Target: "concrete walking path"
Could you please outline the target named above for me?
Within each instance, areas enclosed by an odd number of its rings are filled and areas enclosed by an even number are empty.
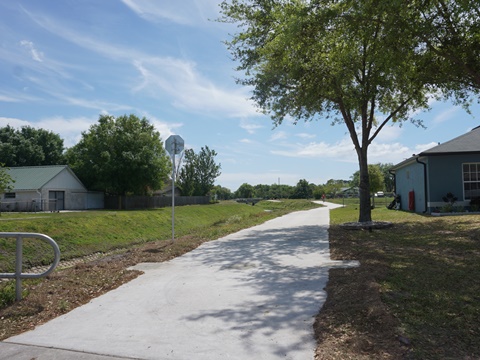
[[[146,272],[132,281],[90,302],[31,331],[10,338],[0,344],[0,359],[28,360],[65,359],[81,360],[134,359],[194,359],[198,360],[251,359],[313,359],[316,344],[313,335],[313,319],[325,301],[326,295],[323,289],[327,282],[329,269],[336,266],[355,266],[356,262],[330,261],[328,241],[329,210],[337,205],[325,203],[326,207],[307,211],[296,212],[202,245],[189,253],[164,263],[145,263],[133,267]]]

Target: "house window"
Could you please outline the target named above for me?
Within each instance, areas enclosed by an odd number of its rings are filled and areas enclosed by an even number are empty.
[[[467,163],[463,165],[463,173],[464,195],[464,200],[470,200],[473,198],[480,197],[480,163]]]
[[[4,196],[5,199],[15,199],[16,195],[16,193],[15,193],[9,192],[11,193],[5,193]]]

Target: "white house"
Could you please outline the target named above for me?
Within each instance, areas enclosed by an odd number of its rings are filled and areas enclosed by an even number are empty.
[[[103,193],[89,193],[86,188],[73,172],[67,165],[55,165],[51,166],[13,167],[7,171],[14,181],[11,191],[1,195],[1,205],[2,211],[49,211],[72,210],[82,210],[96,208],[103,208]]]

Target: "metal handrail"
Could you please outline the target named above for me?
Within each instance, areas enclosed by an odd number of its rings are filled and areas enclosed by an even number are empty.
[[[22,279],[33,278],[40,278],[49,275],[57,266],[60,260],[60,250],[57,243],[50,237],[46,235],[38,233],[12,232],[0,232],[0,238],[12,237],[16,238],[16,248],[15,273],[0,273],[0,278],[12,278],[16,279],[16,300],[19,301],[22,297],[22,289],[21,287]],[[23,267],[23,238],[39,238],[46,241],[51,245],[54,251],[54,260],[49,269],[42,273],[22,273]]]

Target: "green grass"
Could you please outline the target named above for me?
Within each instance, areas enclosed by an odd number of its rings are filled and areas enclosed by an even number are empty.
[[[411,340],[413,351],[417,359],[463,359],[480,358],[480,215],[473,215],[444,217],[440,218],[378,208],[372,211],[373,220],[390,221],[394,223],[394,228],[373,232],[340,230],[334,226],[345,222],[357,220],[358,212],[352,205],[331,211],[332,234],[342,237],[339,254],[360,260],[362,264],[375,268],[386,267],[386,271],[379,271],[380,276],[375,280],[379,283],[383,301],[400,323],[398,332]]]
[[[172,236],[171,221],[171,208],[141,211],[98,211],[31,214],[21,213],[3,213],[0,219],[0,232],[32,232],[45,234],[53,238],[59,245],[63,260],[84,256],[98,252],[106,252],[147,242],[161,240],[170,241]],[[232,201],[209,205],[175,207],[175,237],[191,235],[207,239],[215,239],[231,232],[257,224],[292,211],[308,209],[319,206],[307,201],[286,200],[279,203],[264,201],[258,203],[254,206],[236,203]],[[53,258],[50,246],[36,239],[24,239],[24,265],[31,266],[50,264]],[[0,272],[11,272],[14,268],[15,240],[11,238],[0,238]]]

